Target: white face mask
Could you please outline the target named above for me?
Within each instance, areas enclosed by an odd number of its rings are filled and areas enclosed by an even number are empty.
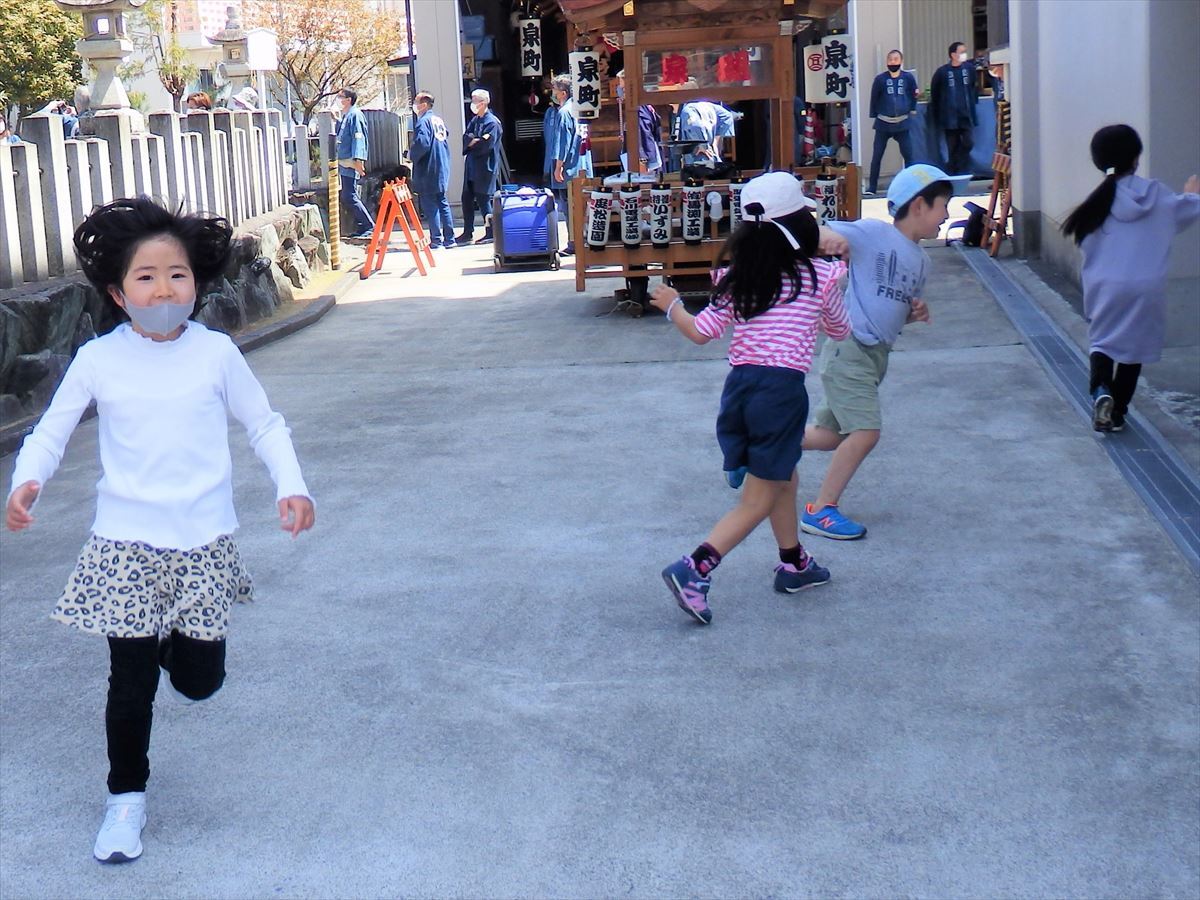
[[[965,52],[960,52],[958,55],[958,61],[961,63],[965,63],[968,59],[968,54]]]
[[[195,298],[184,304],[163,303],[147,307],[140,307],[129,303],[122,291],[125,310],[135,325],[144,332],[164,336],[170,334],[188,320],[195,308]]]
[[[482,105],[483,104],[475,103],[470,107],[473,114],[477,116],[482,115],[484,108]]]
[[[412,107],[412,112],[415,117],[420,117],[421,111],[418,105],[414,103]]]

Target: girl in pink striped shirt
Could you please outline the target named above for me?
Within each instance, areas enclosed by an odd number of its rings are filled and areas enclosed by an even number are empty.
[[[775,567],[775,591],[788,594],[830,581],[830,573],[807,554],[799,541],[796,474],[809,406],[804,377],[810,366],[818,327],[834,340],[847,338],[850,328],[839,282],[845,271],[844,264],[815,259],[822,235],[810,211],[816,204],[802,193],[800,182],[788,173],[774,171],[751,180],[742,191],[743,225],[731,236],[725,251],[731,265],[721,272],[709,306],[695,317],[687,312],[677,291],[663,285],[655,289],[651,300],[687,338],[700,345],[721,336],[730,324],[734,328],[729,353],[731,367],[722,395],[716,430],[727,480],[735,489],[745,483],[739,504],[724,516],[695,551],[666,567],[661,574],[680,607],[703,625],[712,622],[707,598],[713,568],[763,521],[769,519],[779,547],[780,564]]]

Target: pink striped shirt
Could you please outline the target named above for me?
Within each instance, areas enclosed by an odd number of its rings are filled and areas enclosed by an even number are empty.
[[[803,290],[791,302],[780,302],[745,323],[737,319],[731,304],[724,302],[725,298],[717,298],[694,318],[696,329],[710,339],[719,338],[732,323],[733,331],[728,357],[731,365],[756,365],[786,368],[809,372],[819,325],[832,340],[844,340],[851,332],[839,279],[847,272],[844,263],[814,258],[813,265],[817,274],[816,291]],[[796,290],[790,277],[784,276],[780,294],[786,298]],[[806,286],[809,279],[806,265],[800,267]]]

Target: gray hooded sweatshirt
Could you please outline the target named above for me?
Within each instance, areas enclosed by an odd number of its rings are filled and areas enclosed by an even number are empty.
[[[1084,260],[1082,270],[1085,316],[1089,322],[1090,351],[1101,351],[1119,363],[1151,363],[1160,360],[1165,337],[1167,264],[1172,238],[1200,218],[1200,194],[1176,194],[1160,182],[1130,175],[1119,178],[1111,213],[1100,228],[1088,235],[1081,244]]]

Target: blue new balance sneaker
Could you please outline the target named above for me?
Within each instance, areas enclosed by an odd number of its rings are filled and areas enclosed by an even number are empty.
[[[812,587],[828,583],[831,577],[829,570],[818,565],[810,556],[808,562],[804,569],[798,569],[789,563],[781,563],[775,567],[775,575],[774,588],[777,593],[794,593]]]
[[[852,540],[862,538],[867,532],[866,527],[842,515],[836,505],[829,505],[815,511],[813,504],[805,504],[800,523],[801,529],[805,532],[837,540]]]
[[[733,470],[725,470],[724,475],[727,482],[731,488],[736,490],[741,487],[748,472],[748,468],[743,466]]]
[[[707,596],[712,580],[698,573],[690,556],[684,557],[666,567],[661,573],[664,580],[674,596],[678,606],[702,624],[711,624],[711,613],[707,601]]]

